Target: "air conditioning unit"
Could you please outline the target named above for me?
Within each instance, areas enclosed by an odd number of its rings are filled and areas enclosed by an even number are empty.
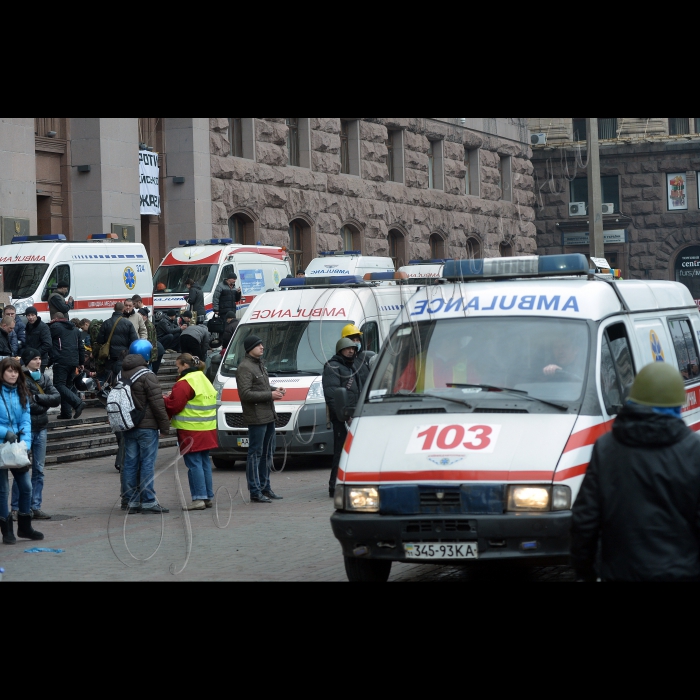
[[[546,145],[547,138],[545,133],[537,133],[531,135],[531,141],[532,145]]]
[[[602,214],[614,214],[615,205],[610,203],[606,203],[602,204]]]
[[[586,206],[586,202],[574,202],[569,204],[569,216],[573,217],[576,216],[587,216]]]

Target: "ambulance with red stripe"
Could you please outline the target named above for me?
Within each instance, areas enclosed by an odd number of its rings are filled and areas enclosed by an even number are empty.
[[[387,580],[392,561],[439,564],[516,559],[536,564],[567,561],[572,507],[585,474],[596,439],[608,431],[625,401],[636,374],[648,363],[663,361],[678,367],[686,381],[688,400],[682,414],[692,430],[700,430],[700,315],[689,290],[680,283],[661,281],[621,281],[593,272],[583,254],[445,262],[445,284],[423,287],[413,296],[397,318],[355,410],[343,414],[351,422],[340,465],[331,528],[341,544],[349,580]],[[343,390],[338,390],[337,405],[343,412]]]
[[[253,300],[236,330],[214,381],[218,399],[218,428],[219,448],[211,452],[215,466],[227,466],[238,460],[247,460],[248,430],[244,423],[236,379],[237,366],[245,355],[244,340],[251,335],[261,337],[265,348],[264,359],[272,386],[287,389],[284,400],[276,402],[276,456],[307,455],[329,458],[333,453],[333,431],[326,407],[322,384],[323,365],[335,355],[335,348],[345,326],[352,323],[361,329],[363,350],[377,353],[386,338],[393,321],[417,288],[404,284],[405,276],[392,271],[355,276],[310,277],[282,280],[281,290],[263,294]]]
[[[9,295],[18,315],[24,314],[27,307],[34,306],[44,322],[49,320],[49,295],[54,292],[58,281],[67,284],[74,301],[72,317],[95,319],[107,319],[112,315],[114,303],[139,294],[149,307],[152,303],[152,273],[146,250],[142,244],[118,240],[117,234],[94,234],[84,242],[68,241],[62,233],[39,236],[15,236],[9,245],[0,246],[0,261],[3,291]]]
[[[213,297],[218,285],[232,272],[237,276],[236,288],[241,291],[241,299],[237,306],[239,318],[254,298],[267,290],[279,287],[280,281],[292,273],[286,248],[272,246],[233,244],[233,239],[227,238],[201,240],[180,240],[178,248],[173,249],[163,260],[153,279],[153,296],[156,310],[176,309],[185,310],[187,297],[189,293],[185,283],[190,278],[203,289],[207,320],[213,316]]]

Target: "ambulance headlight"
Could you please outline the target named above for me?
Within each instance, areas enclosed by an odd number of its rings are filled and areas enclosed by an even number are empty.
[[[345,506],[347,511],[379,512],[379,492],[377,487],[353,487],[345,485]]]
[[[27,308],[34,305],[34,301],[33,298],[29,298],[22,301],[14,303],[16,314],[20,315],[25,313]]]
[[[510,486],[508,494],[508,511],[546,511],[550,510],[550,487],[528,486]]]
[[[322,382],[322,378],[317,378],[312,384],[307,395],[307,402],[325,401]]]
[[[214,380],[212,384],[216,391],[216,399],[217,403],[221,402],[222,392],[226,382],[219,381],[217,376]]]

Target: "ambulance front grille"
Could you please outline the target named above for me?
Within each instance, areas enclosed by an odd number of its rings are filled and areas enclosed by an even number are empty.
[[[461,498],[459,490],[437,490],[421,491],[420,496],[420,504],[421,512],[459,512],[461,509]]]
[[[242,413],[226,413],[226,422],[229,427],[234,428],[241,428],[246,427],[244,422]],[[275,423],[275,428],[281,428],[287,426],[291,418],[292,413],[278,413]]]
[[[406,415],[427,414],[442,413],[446,413],[446,408],[419,408],[417,409],[404,409],[398,411],[398,415]]]
[[[432,520],[410,521],[404,528],[404,533],[422,533],[461,532],[467,532],[476,531],[476,527],[473,527],[469,521],[454,521]]]

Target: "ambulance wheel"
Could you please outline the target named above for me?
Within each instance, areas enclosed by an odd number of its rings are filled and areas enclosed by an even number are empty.
[[[392,562],[388,560],[381,560],[361,559],[353,557],[344,557],[346,573],[349,582],[370,582],[383,583],[387,582],[390,574]]]
[[[230,469],[235,468],[236,460],[220,458],[221,457],[212,457],[213,465],[218,469]]]

